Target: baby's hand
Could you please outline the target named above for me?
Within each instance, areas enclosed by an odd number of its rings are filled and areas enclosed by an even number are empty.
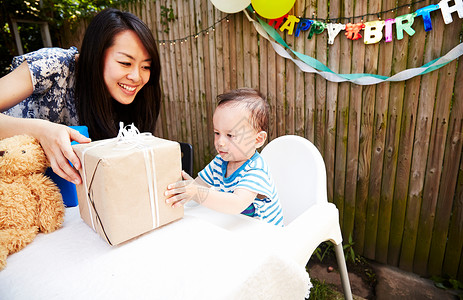
[[[174,207],[178,207],[185,204],[189,201],[193,199],[193,197],[196,193],[195,182],[193,178],[186,173],[187,172],[182,171],[182,177],[186,180],[179,181],[168,185],[165,194],[167,196],[166,203],[170,204]]]

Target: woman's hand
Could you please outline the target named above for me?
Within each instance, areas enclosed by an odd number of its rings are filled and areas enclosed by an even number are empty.
[[[166,203],[170,204],[174,207],[178,207],[183,205],[187,203],[188,201],[193,200],[199,203],[203,202],[201,195],[207,195],[209,189],[195,181],[195,180],[184,171],[182,171],[182,176],[184,180],[169,184],[165,193],[168,198],[166,199]]]
[[[76,184],[83,183],[77,170],[81,169],[81,163],[71,146],[71,142],[75,141],[79,143],[87,143],[92,141],[73,129],[64,125],[57,124],[42,120],[34,120],[36,124],[33,136],[37,138],[42,146],[47,157],[54,172],[61,177]],[[74,165],[70,166],[69,160]]]

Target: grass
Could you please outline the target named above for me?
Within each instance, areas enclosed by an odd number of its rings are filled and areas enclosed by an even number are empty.
[[[319,280],[315,278],[311,278],[311,283],[312,281],[313,286],[310,292],[309,300],[314,300],[333,299],[337,299],[336,296],[333,285],[331,284],[325,283],[325,281],[320,282]]]

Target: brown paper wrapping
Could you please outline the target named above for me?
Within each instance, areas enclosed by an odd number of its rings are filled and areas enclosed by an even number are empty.
[[[83,220],[111,245],[116,245],[163,225],[183,217],[183,207],[174,208],[165,202],[166,198],[164,193],[168,184],[181,180],[181,155],[179,143],[151,136],[145,136],[138,141],[133,141],[118,143],[116,139],[73,145],[74,150],[84,166],[80,171],[81,178],[86,181],[89,197],[87,195],[85,183],[77,185],[77,192],[80,214]],[[150,197],[149,180],[151,176],[152,185],[154,206]]]

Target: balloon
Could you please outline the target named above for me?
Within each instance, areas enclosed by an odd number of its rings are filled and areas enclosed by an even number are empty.
[[[463,0],[441,0],[438,5],[439,5],[444,21],[445,25],[453,22],[453,20],[451,14],[457,10],[459,18],[463,18]],[[449,7],[449,2],[453,1],[454,3],[453,7]]]
[[[328,44],[333,44],[334,42],[334,40],[341,30],[344,30],[346,26],[343,24],[339,24],[329,23],[328,25],[327,23],[328,39]]]
[[[226,13],[236,13],[243,10],[248,7],[251,3],[251,0],[211,0],[212,4],[219,10]]]
[[[347,23],[345,28],[346,32],[345,34],[348,39],[355,40],[362,38],[362,36],[359,32],[365,27],[364,23],[355,23],[357,24]]]
[[[432,24],[430,16],[430,12],[434,11],[438,9],[439,9],[439,5],[431,5],[427,6],[417,10],[416,12],[417,16],[422,16],[424,24],[424,27],[425,31],[429,31],[432,30]]]
[[[261,16],[268,19],[276,19],[284,15],[289,12],[294,5],[295,0],[252,0],[251,3],[255,11]],[[230,0],[223,0],[226,1],[232,1]]]
[[[288,34],[291,35],[293,34],[294,27],[296,23],[298,23],[300,19],[292,15],[289,15],[288,18],[284,24],[280,27],[280,31],[288,30]]]
[[[395,23],[395,19],[389,19],[385,20],[385,41],[387,42],[391,42],[392,40],[392,23],[393,25]]]
[[[382,31],[383,28],[385,23],[384,21],[371,21],[365,23],[364,34],[364,43],[367,44],[372,44],[380,42],[383,36]]]
[[[396,30],[396,36],[398,40],[404,39],[403,38],[403,31],[407,31],[408,35],[412,36],[415,34],[415,30],[411,27],[414,22],[414,18],[416,15],[416,13],[412,13],[405,15],[399,16],[395,18]]]

